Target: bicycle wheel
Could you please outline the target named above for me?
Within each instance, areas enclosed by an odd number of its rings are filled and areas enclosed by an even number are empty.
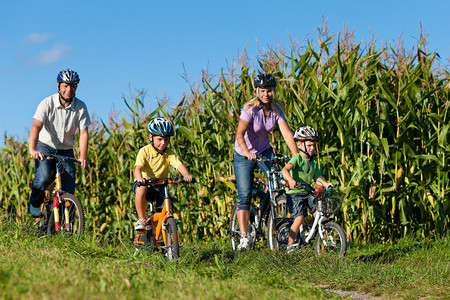
[[[167,220],[167,224],[165,225],[166,245],[165,244],[167,258],[170,260],[174,260],[178,258],[180,254],[180,246],[179,241],[178,230],[176,222],[174,218],[170,216]]]
[[[240,242],[241,235],[237,215],[236,204],[233,208],[230,220],[229,230],[230,240],[230,244],[232,251],[236,251]],[[247,235],[249,239],[249,249],[253,249],[255,245],[256,240],[257,230],[259,219],[258,212],[252,204],[250,210],[250,215],[248,227],[247,231]]]
[[[237,217],[236,204],[233,208],[232,213],[230,219],[229,227],[230,245],[232,250],[236,252],[239,242],[241,236]]]
[[[337,224],[333,222],[330,222],[323,224],[323,230],[322,232],[324,239],[322,240],[319,233],[317,233],[315,243],[315,252],[319,255],[327,253],[334,255],[338,255],[340,257],[344,257],[346,252],[347,245],[346,244],[346,237],[344,232],[342,228]]]
[[[133,242],[135,249],[135,251],[138,251],[145,250],[150,253],[154,251],[155,241],[151,230],[148,228],[147,230],[143,231],[138,231],[133,229]],[[134,222],[133,225],[134,227]]]
[[[269,214],[269,217],[267,221],[267,238],[268,246],[270,250],[278,250],[286,247],[288,242],[290,225],[287,208],[286,202],[286,195],[282,194],[277,197],[276,200],[277,205],[274,207],[274,211],[275,215],[272,215],[272,210]]]
[[[56,230],[54,213],[52,205],[51,208],[52,210],[49,217],[47,229],[47,235],[53,235],[57,233],[63,233],[69,236],[77,236],[81,235],[84,231],[85,227],[85,217],[83,209],[80,200],[75,196],[71,194],[61,194],[62,203],[58,206],[58,210],[60,230],[57,232]],[[65,214],[65,205],[68,210],[68,220]]]
[[[41,234],[47,234],[47,230],[48,224],[50,217],[51,213],[51,209],[50,202],[47,201],[43,203],[42,214],[40,218],[38,219],[36,223],[38,227],[38,233]]]

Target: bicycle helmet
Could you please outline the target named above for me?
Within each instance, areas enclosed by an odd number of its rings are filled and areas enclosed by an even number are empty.
[[[305,141],[309,140],[312,141],[319,141],[320,139],[318,132],[313,128],[309,126],[305,126],[298,129],[297,129],[294,135],[294,139],[296,140]]]
[[[275,77],[271,74],[263,73],[264,74],[257,75],[254,80],[254,86],[255,90],[257,87],[268,87],[268,86],[272,87],[276,87],[276,81]]]
[[[74,71],[70,69],[65,69],[67,70],[63,70],[58,73],[57,80],[58,83],[65,83],[69,84],[74,83],[78,84],[80,80],[79,75]]]
[[[148,130],[152,135],[156,135],[166,137],[170,137],[174,135],[174,128],[171,122],[170,122],[164,118],[154,118],[148,125]]]

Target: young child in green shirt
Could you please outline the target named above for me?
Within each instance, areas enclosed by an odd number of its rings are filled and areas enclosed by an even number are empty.
[[[294,242],[298,234],[300,226],[303,222],[304,218],[307,214],[306,207],[302,204],[306,201],[307,205],[316,216],[316,204],[315,199],[310,190],[304,189],[297,189],[296,185],[303,182],[310,184],[314,182],[326,188],[333,185],[322,178],[322,174],[319,168],[317,159],[313,156],[316,154],[316,145],[320,138],[318,132],[313,128],[309,126],[298,128],[294,135],[294,140],[300,152],[294,155],[288,163],[282,170],[283,177],[288,181],[290,188],[286,190],[287,201],[287,205],[290,213],[294,220],[293,224],[291,225],[287,250],[289,252],[295,250]]]

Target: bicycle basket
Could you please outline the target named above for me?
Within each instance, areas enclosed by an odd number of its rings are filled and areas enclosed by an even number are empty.
[[[321,210],[323,213],[328,214],[337,214],[340,210],[343,199],[345,195],[345,194],[335,191],[328,192],[324,190],[317,192],[317,199],[322,201]]]

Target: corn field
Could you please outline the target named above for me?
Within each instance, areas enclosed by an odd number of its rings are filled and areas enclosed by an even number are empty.
[[[149,142],[145,124],[153,117],[164,116],[176,124],[176,134],[170,144],[199,183],[177,187],[172,190],[176,211],[180,213],[180,228],[184,240],[227,238],[229,216],[236,199],[235,183],[227,179],[233,175],[232,160],[236,128],[242,105],[253,97],[252,78],[260,71],[273,73],[278,80],[277,97],[283,104],[288,123],[293,131],[299,126],[310,125],[317,129],[322,137],[318,147],[318,157],[325,178],[334,183],[346,194],[342,211],[338,218],[350,241],[365,242],[388,242],[407,235],[423,237],[448,235],[449,207],[449,110],[449,69],[440,65],[438,53],[428,53],[425,38],[420,39],[416,50],[407,52],[401,44],[379,49],[372,42],[365,47],[354,43],[350,35],[328,37],[324,35],[303,45],[293,43],[288,50],[262,50],[257,58],[258,66],[251,66],[244,53],[229,70],[212,75],[205,71],[199,84],[193,84],[176,105],[168,106],[166,100],[159,100],[158,108],[148,111],[143,92],[124,100],[130,110],[128,116],[111,114],[108,121],[95,122],[90,129],[89,168],[77,173],[77,196],[81,199],[86,212],[88,233],[96,237],[129,239],[133,226],[129,210],[134,207],[134,196],[131,190],[135,160],[138,150]],[[4,136],[5,145],[1,150],[2,163],[0,167],[2,213],[13,216],[19,221],[27,219],[28,202],[35,163],[29,158],[27,141],[17,141],[12,137]],[[277,129],[272,136],[272,143],[279,155],[286,155],[290,152]]]

